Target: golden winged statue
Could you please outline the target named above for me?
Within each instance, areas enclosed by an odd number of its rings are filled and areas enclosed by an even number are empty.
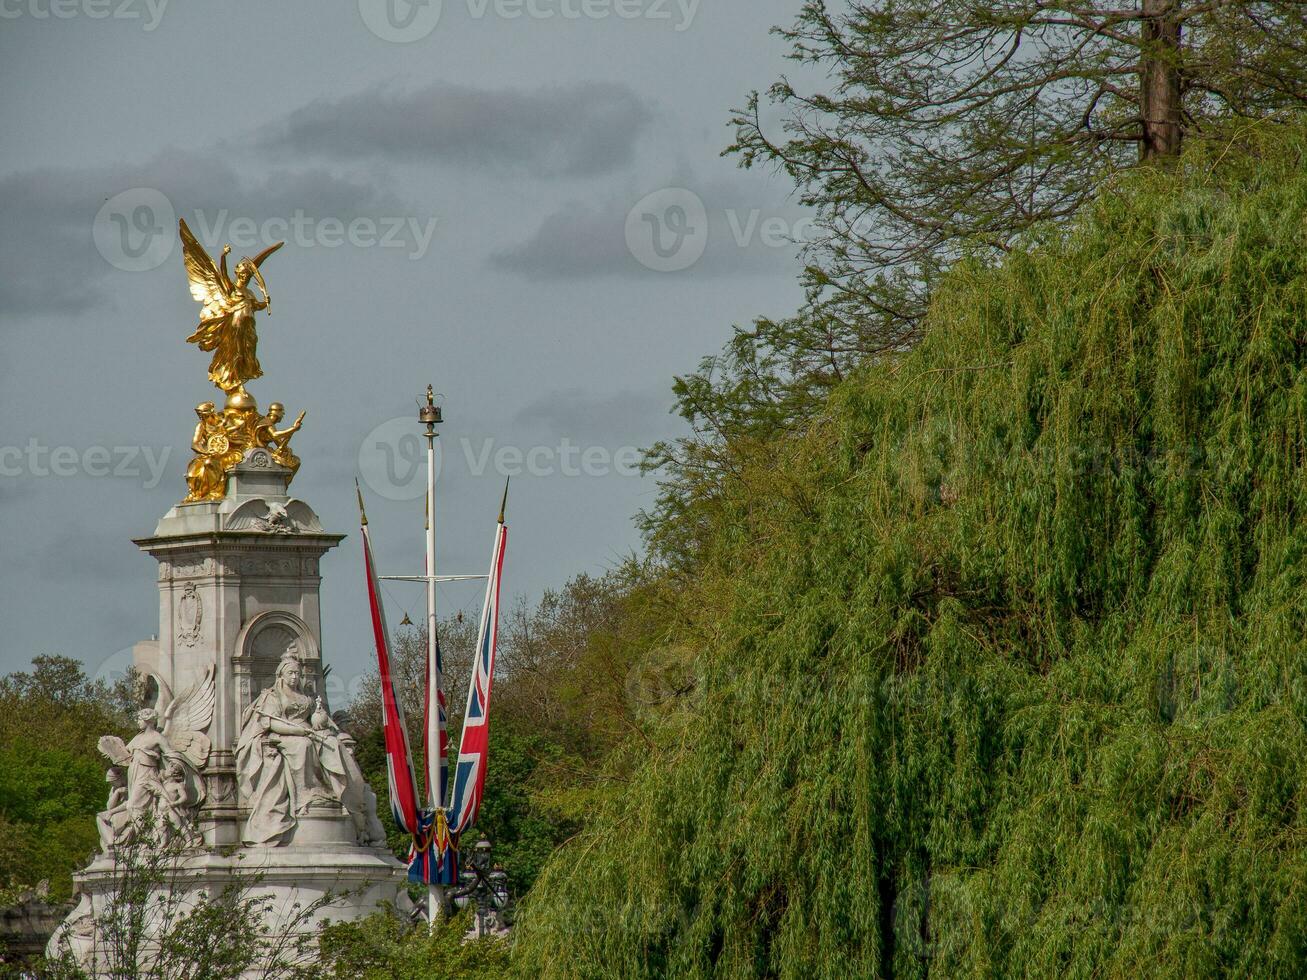
[[[209,368],[209,379],[226,393],[244,395],[244,382],[263,376],[257,357],[256,311],[270,310],[270,297],[260,270],[261,264],[285,242],[277,242],[252,258],[244,257],[236,264],[234,281],[228,274],[226,262],[232,246],[223,246],[219,262],[215,263],[182,219],[179,223],[185,265],[192,297],[203,305],[199,326],[186,341],[197,343],[201,350],[214,353]],[[261,300],[247,287],[252,278],[264,296]]]

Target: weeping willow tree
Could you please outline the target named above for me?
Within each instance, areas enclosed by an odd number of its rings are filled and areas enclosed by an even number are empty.
[[[1307,973],[1307,281],[1307,132],[1256,126],[1227,149],[1195,147],[1177,166],[1132,172],[1065,227],[1047,229],[994,264],[964,259],[938,286],[915,350],[865,366],[839,386],[805,433],[743,455],[700,539],[701,562],[661,640],[695,649],[694,686],[660,717],[643,767],[549,863],[521,911],[516,957],[525,975],[544,977],[708,977],[1301,976]]]

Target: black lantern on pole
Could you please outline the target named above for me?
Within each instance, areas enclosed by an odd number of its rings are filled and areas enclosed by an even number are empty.
[[[476,911],[473,932],[476,937],[507,931],[508,926],[508,912],[510,901],[506,872],[492,862],[491,842],[483,836],[477,842],[460,871],[460,885],[452,894],[459,907],[465,907],[469,902],[473,903]]]

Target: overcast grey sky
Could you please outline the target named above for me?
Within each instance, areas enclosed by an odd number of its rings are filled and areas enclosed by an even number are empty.
[[[265,267],[275,315],[259,318],[261,378],[249,386],[263,408],[274,399],[309,415],[294,444],[304,463],[292,489],[318,511],[326,527],[351,536],[323,562],[324,656],[344,675],[364,669],[370,655],[352,480],[362,472],[381,570],[412,574],[421,563],[421,474],[412,464],[415,398],[430,380],[444,397],[443,459],[437,509],[441,570],[481,571],[488,554],[504,471],[514,471],[505,590],[531,600],[579,572],[603,572],[640,544],[631,516],[653,500],[653,481],[628,473],[635,448],[676,432],[669,385],[727,339],[733,324],[792,311],[800,301],[794,238],[805,228],[787,181],[721,160],[730,108],[788,68],[769,26],[791,22],[800,0],[351,0],[334,3],[205,3],[153,0],[0,0],[0,63],[6,84],[0,168],[0,673],[24,667],[36,653],[59,652],[99,665],[158,629],[154,561],[132,546],[182,494],[194,405],[217,394],[205,377],[209,357],[183,341],[197,323],[174,237],[181,216],[213,252],[230,240],[238,256],[287,238]],[[394,585],[391,622],[421,606],[419,594]],[[478,602],[477,587],[448,585],[440,594],[446,608]]]

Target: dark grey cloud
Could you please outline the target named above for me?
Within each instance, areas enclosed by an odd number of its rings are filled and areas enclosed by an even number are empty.
[[[651,193],[675,192],[650,205],[660,223],[673,217],[659,211],[662,205],[684,203],[684,192],[701,205],[708,232],[700,253],[676,273],[705,277],[776,274],[792,270],[803,239],[812,235],[811,217],[804,210],[785,200],[768,178],[746,174],[730,181],[675,177],[664,184],[597,202],[569,202],[545,216],[535,231],[522,241],[493,250],[489,257],[490,267],[536,281],[606,277],[658,276],[667,271],[656,268],[649,238],[655,230],[641,214]],[[675,229],[664,222],[656,231],[665,253],[673,254],[680,248],[693,248],[694,238],[680,239]],[[699,219],[693,216],[681,220],[695,226]]]
[[[525,241],[494,251],[489,259],[492,267],[534,280],[568,279],[620,274],[640,274],[643,270],[628,251],[624,239],[625,215],[619,207],[597,208],[572,201],[545,217],[535,232]]]
[[[596,82],[529,89],[487,89],[442,82],[407,91],[382,86],[334,99],[320,99],[289,113],[286,118],[263,129],[255,140],[259,148],[290,154],[313,154],[336,160],[360,160],[381,157],[398,161],[473,166],[500,173],[547,177],[587,177],[613,172],[632,162],[636,141],[654,117],[643,99],[628,85]]]
[[[96,221],[107,221],[102,209],[113,198],[136,188],[159,193],[168,214],[149,213],[150,234],[176,241],[175,218],[184,217],[207,247],[216,248],[233,221],[242,218],[259,223],[273,217],[289,220],[299,211],[315,219],[330,217],[346,223],[357,216],[404,210],[393,195],[379,189],[371,180],[339,176],[322,168],[277,169],[254,178],[242,174],[216,152],[202,153],[168,149],[143,163],[19,171],[0,177],[0,199],[5,205],[5,220],[0,230],[0,309],[8,316],[77,314],[94,308],[106,298],[105,281],[123,272],[94,244]]]
[[[719,159],[729,105],[787,68],[784,43],[768,41],[768,27],[792,19],[794,0],[705,5],[690,31],[657,20],[572,20],[463,16],[448,2],[438,30],[420,44],[388,44],[369,34],[354,9],[326,18],[314,3],[252,5],[235,20],[226,5],[192,3],[148,33],[130,21],[19,17],[0,26],[6,66],[24,88],[1,109],[8,138],[0,149],[0,450],[42,446],[172,448],[163,479],[40,475],[0,453],[0,673],[26,668],[33,653],[59,651],[97,663],[159,629],[154,562],[133,546],[183,494],[192,405],[209,394],[205,356],[182,340],[195,326],[171,222],[167,261],[142,275],[119,271],[100,254],[91,229],[102,206],[129,188],[156,189],[212,249],[234,239],[231,221],[261,224],[304,210],[316,218],[441,218],[429,251],[296,246],[293,233],[269,269],[278,311],[259,323],[266,376],[251,391],[310,413],[295,443],[304,465],[292,489],[348,540],[323,560],[323,652],[346,675],[373,657],[360,576],[354,477],[373,428],[396,416],[415,426],[413,397],[431,380],[447,395],[439,508],[439,561],[447,571],[483,571],[505,476],[493,460],[475,473],[464,448],[552,449],[556,473],[513,475],[506,595],[533,597],[580,571],[606,567],[640,541],[629,517],[654,499],[656,481],[615,472],[568,476],[562,445],[616,449],[678,434],[683,421],[666,413],[668,382],[728,338],[732,323],[803,302],[791,268],[699,282],[718,245],[685,274],[659,276],[633,264],[623,240],[623,212],[668,176],[720,206],[705,184],[737,178],[761,207],[784,200],[787,182],[757,192],[756,174]],[[388,573],[422,568],[421,499],[391,499],[364,484],[378,558]],[[561,274],[532,281],[486,262],[492,249],[524,243],[554,213],[546,239],[572,230],[571,246],[552,259]],[[442,588],[442,608],[479,601],[475,583]],[[395,584],[392,600],[421,606],[421,590]],[[195,93],[222,118],[196,110]]]
[[[514,415],[511,426],[514,430],[546,434],[557,439],[566,438],[576,442],[613,447],[621,445],[647,446],[674,433],[680,426],[670,413],[674,400],[666,390],[624,391],[608,395],[600,395],[578,388],[568,388],[549,392],[529,402]]]

